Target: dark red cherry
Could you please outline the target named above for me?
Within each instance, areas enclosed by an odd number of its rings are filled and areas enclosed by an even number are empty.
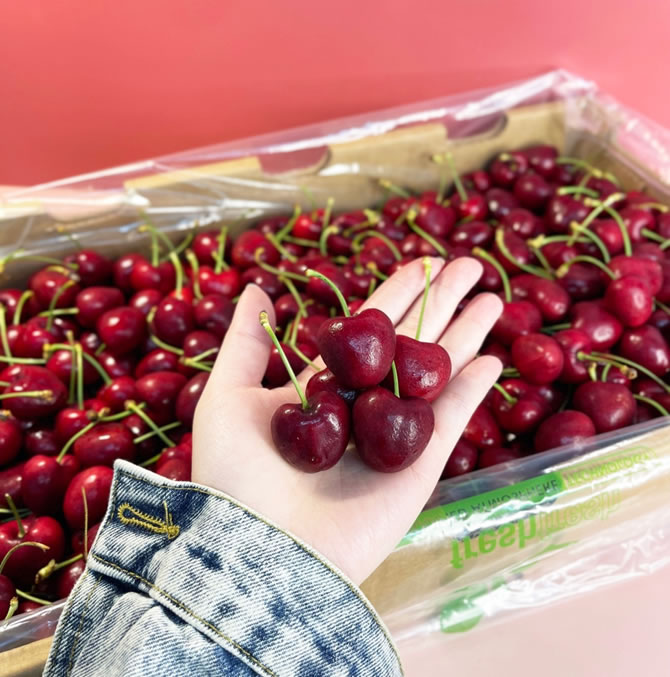
[[[56,294],[58,294],[55,305],[56,308],[64,308],[72,306],[81,287],[76,282],[76,277],[71,273],[49,268],[46,268],[39,271],[32,276],[29,281],[29,287],[34,293],[37,301],[41,307],[45,308],[49,307]]]
[[[146,321],[142,312],[135,308],[126,306],[106,311],[97,321],[97,332],[106,346],[106,350],[117,356],[125,355],[138,347],[144,339],[146,332]]]
[[[147,403],[148,408],[155,412],[165,413],[166,417],[170,417],[173,412],[177,396],[182,388],[187,382],[187,378],[182,374],[174,372],[153,372],[138,379],[135,384],[139,400]]]
[[[519,200],[512,192],[499,188],[493,187],[486,192],[486,198],[489,212],[495,219],[500,219],[515,209],[519,207]]]
[[[207,372],[201,371],[191,378],[181,389],[177,397],[175,407],[175,411],[177,419],[187,426],[192,426],[195,410],[198,402],[207,382],[209,375]]]
[[[538,307],[545,322],[552,324],[559,322],[567,313],[570,306],[570,297],[562,287],[553,281],[530,274],[516,275],[510,279],[513,294],[515,299],[529,301]]]
[[[235,305],[228,299],[220,296],[212,295],[205,296],[196,303],[193,311],[195,323],[198,327],[212,333],[222,340],[225,335],[231,323]]]
[[[65,263],[72,263],[77,265],[76,273],[84,286],[91,286],[104,285],[110,282],[113,272],[113,263],[111,260],[95,250],[89,249],[83,249],[64,258]]]
[[[597,433],[592,420],[583,412],[572,410],[564,410],[545,419],[539,427],[534,438],[535,449],[539,452],[574,443],[593,437]]]
[[[243,286],[250,284],[254,284],[261,288],[273,301],[286,291],[284,284],[278,279],[278,276],[257,266],[246,269],[242,276],[242,282]]]
[[[92,418],[90,412],[83,409],[73,407],[69,407],[59,411],[54,420],[54,431],[59,444],[62,446],[73,436],[91,422]]]
[[[180,299],[168,297],[161,301],[157,308],[153,321],[153,328],[155,333],[160,339],[173,346],[181,346],[186,336],[194,327],[194,322],[192,305]]]
[[[235,241],[231,251],[231,259],[234,265],[239,269],[243,270],[257,265],[257,256],[256,252],[260,250],[258,257],[261,261],[273,265],[279,261],[280,255],[278,251],[266,238],[263,234],[255,230],[246,230],[241,233]]]
[[[519,336],[531,333],[538,332],[542,324],[542,318],[540,312],[536,306],[527,301],[504,302],[503,312],[495,324],[491,332],[493,338],[506,346],[511,345],[514,340]]]
[[[310,278],[306,288],[306,293],[312,298],[325,305],[339,307],[339,300],[329,285],[319,278]],[[341,292],[345,299],[349,297],[352,291],[351,284],[340,268],[333,264],[327,263],[317,265],[314,270],[320,273],[329,279]]]
[[[491,412],[484,404],[478,406],[465,428],[463,434],[463,438],[474,445],[479,449],[484,449],[490,447],[496,447],[502,445],[503,440],[501,431],[496,421]]]
[[[589,335],[578,329],[568,329],[557,332],[553,337],[560,346],[563,352],[564,360],[563,368],[559,378],[562,383],[573,384],[585,382],[589,379],[588,370],[588,362],[579,359],[578,354],[581,352],[589,354],[593,349],[593,344]]]
[[[476,246],[486,248],[493,242],[494,230],[488,223],[481,221],[471,221],[457,226],[451,233],[448,241],[455,246],[462,246],[470,249]]]
[[[55,456],[60,452],[62,445],[55,430],[50,428],[38,428],[25,432],[24,447],[27,455],[32,456],[38,455]]]
[[[514,208],[501,217],[501,223],[508,229],[512,231],[520,237],[526,239],[540,235],[544,230],[542,222],[537,216],[527,209],[521,208]]]
[[[103,351],[97,355],[97,359],[108,375],[113,379],[122,376],[132,375],[135,364],[134,358],[128,355],[116,356],[110,353]]]
[[[489,172],[492,180],[496,185],[504,187],[512,187],[516,179],[528,169],[528,158],[521,152],[513,151],[511,152],[502,154],[493,161],[489,169]]]
[[[42,418],[54,414],[65,405],[67,397],[67,391],[62,382],[51,372],[45,368],[37,366],[18,365],[17,368],[5,374],[6,379],[10,384],[2,389],[4,394],[15,394],[25,392],[39,392],[39,396],[13,396],[5,399],[4,406],[18,419],[33,419]]]
[[[174,289],[176,277],[174,266],[170,261],[168,261],[155,265],[144,259],[136,262],[131,271],[129,279],[133,290],[138,291],[149,289],[156,289],[165,295]]]
[[[555,162],[558,156],[558,152],[555,147],[547,145],[538,145],[520,151],[523,156],[527,159],[529,167],[547,180],[551,180],[555,177],[556,170],[559,165]]]
[[[358,393],[356,390],[346,388],[339,384],[334,374],[328,369],[325,369],[313,375],[307,383],[305,393],[308,399],[320,392],[329,392],[340,397],[350,405],[354,402]]]
[[[73,449],[75,455],[82,467],[87,468],[94,466],[112,466],[115,460],[120,459],[131,461],[135,459],[135,446],[133,442],[133,437],[129,429],[121,423],[115,422],[98,424],[75,441]]]
[[[109,408],[111,412],[116,413],[122,411],[126,402],[135,400],[137,397],[136,383],[135,379],[129,376],[119,376],[101,388],[98,394],[98,398],[104,402],[105,406]],[[175,365],[176,367],[176,355],[175,357]]]
[[[55,581],[57,595],[59,599],[63,599],[69,596],[75,585],[85,570],[86,562],[82,559],[75,561],[58,571]]]
[[[113,265],[113,276],[115,285],[125,293],[129,293],[133,291],[133,287],[130,280],[131,273],[138,262],[146,260],[142,255],[135,253],[129,253],[122,256],[115,261]]]
[[[242,286],[242,277],[237,269],[232,268],[218,272],[208,266],[204,266],[199,269],[198,281],[202,295],[216,294],[228,297],[232,299],[240,293]]]
[[[23,437],[18,421],[6,410],[0,410],[0,467],[7,465],[15,459],[21,448]]]
[[[647,281],[636,276],[628,275],[610,282],[605,295],[605,307],[616,316],[626,327],[638,327],[646,323],[653,311],[653,299],[650,293]]]
[[[514,194],[523,207],[536,210],[542,208],[550,198],[553,192],[552,188],[542,176],[533,172],[526,172],[517,178],[514,184]]]
[[[550,383],[557,379],[562,372],[564,364],[563,352],[559,343],[551,337],[540,333],[532,333],[515,338],[511,349],[512,361],[523,379],[528,382],[537,385]]]
[[[624,386],[612,383],[605,383],[597,381],[590,381],[580,385],[575,392],[573,398],[573,406],[579,411],[583,412],[592,420],[596,430],[599,433],[607,432],[630,425],[635,414],[635,401],[630,391]]]
[[[38,515],[59,513],[65,491],[71,480],[80,470],[79,459],[67,453],[60,462],[54,456],[37,455],[27,460],[24,466],[22,485],[21,490],[24,503],[32,512]]]
[[[144,316],[147,317],[153,308],[157,306],[163,298],[164,295],[157,289],[144,289],[134,294],[129,300],[128,305],[141,311]]]
[[[590,209],[581,201],[569,195],[556,195],[549,200],[545,213],[545,221],[550,231],[555,233],[566,234],[570,232],[570,226],[572,222],[580,223],[588,216]]]
[[[622,356],[646,368],[658,376],[664,376],[670,369],[670,350],[667,343],[658,329],[649,325],[625,330],[622,335],[618,350]]]
[[[497,389],[492,393],[491,400],[492,411],[498,423],[505,431],[516,434],[524,434],[534,429],[549,413],[547,406],[534,389],[527,383],[518,379],[507,379],[499,384],[514,401],[508,401]]]
[[[83,529],[85,522],[84,500],[82,493],[82,487],[85,493],[88,510],[88,524],[101,521],[106,511],[113,478],[113,470],[106,466],[94,466],[85,469],[78,473],[71,481],[66,491],[63,501],[63,511],[68,524],[73,529]]]
[[[78,293],[75,302],[78,312],[77,319],[84,327],[91,328],[95,327],[98,319],[104,312],[123,305],[124,303],[124,296],[118,288],[114,287],[87,287]]]
[[[590,338],[595,351],[605,351],[612,347],[620,338],[623,328],[619,320],[613,315],[604,309],[600,302],[585,301],[575,304],[571,310],[572,328],[581,331]]]
[[[463,438],[460,438],[456,444],[446,463],[440,479],[446,479],[462,475],[471,472],[476,468],[479,454],[477,448],[472,444]]]

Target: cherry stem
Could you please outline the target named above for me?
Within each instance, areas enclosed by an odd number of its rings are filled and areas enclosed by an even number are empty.
[[[5,399],[9,399],[17,397],[44,398],[49,398],[53,396],[53,391],[46,389],[44,390],[25,391],[17,392],[13,392],[0,394],[0,400]]]
[[[139,444],[155,436],[157,432],[153,430],[143,434],[133,439],[134,444]],[[156,429],[163,432],[167,432],[174,429],[179,427],[182,425],[180,421],[176,421],[159,427]]]
[[[573,234],[582,235],[589,239],[596,245],[600,252],[605,263],[609,263],[611,259],[610,254],[606,246],[600,237],[589,229],[582,226],[576,222],[572,222],[570,226]]]
[[[598,178],[604,176],[603,172],[584,160],[578,158],[567,156],[560,156],[555,159],[556,164],[563,164],[572,165]]]
[[[18,596],[30,601],[40,604],[44,606],[48,606],[52,604],[52,602],[34,596],[18,589],[15,591]]]
[[[7,562],[13,553],[20,548],[26,546],[30,546],[37,547],[44,551],[49,550],[49,546],[45,545],[45,544],[33,541],[25,541],[15,545],[11,548],[7,552],[0,562],[0,575],[5,567]],[[19,534],[19,537],[22,538],[24,534]]]
[[[99,417],[99,421],[104,422],[113,422],[124,419],[130,416],[134,412],[128,411],[123,411],[118,413],[110,415],[102,415],[102,412]],[[137,406],[143,409],[144,403],[142,403]]]
[[[213,347],[202,352],[194,356],[187,358],[192,362],[199,362],[213,355],[217,354],[220,348],[218,347]]]
[[[261,260],[260,256],[263,250],[261,246],[255,250],[254,258],[257,265],[265,271],[275,275],[279,278],[281,276],[288,277],[305,283],[308,282],[308,277],[289,271],[281,270]]]
[[[7,613],[3,621],[9,621],[13,616],[18,608],[19,604],[19,599],[17,595],[14,595],[10,600]]]
[[[436,249],[440,256],[446,259],[447,251],[432,235],[429,234],[415,223],[416,212],[413,208],[408,210],[406,214],[407,221],[412,231],[425,240]]]
[[[106,349],[106,345],[105,343],[101,343],[95,351],[94,354],[96,357],[100,355]]]
[[[576,185],[574,186],[564,186],[558,189],[556,192],[559,196],[560,195],[583,194],[593,198],[599,198],[599,192],[582,185]]]
[[[395,396],[399,398],[400,397],[399,388],[399,381],[397,369],[394,359],[391,364],[391,369],[393,381],[393,391]]]
[[[82,349],[81,353],[84,360],[90,364],[97,372],[105,385],[108,385],[112,380],[100,363],[91,355]],[[80,344],[77,345],[81,348]]]
[[[17,524],[17,533],[19,538],[23,538],[26,532],[24,527],[18,510],[11,495],[8,493],[4,494],[5,501],[11,512],[13,517]],[[2,570],[2,566],[0,566],[0,571]]]
[[[174,253],[174,247],[172,243],[168,237],[162,231],[152,224],[148,222],[145,214],[146,223],[139,228],[139,232],[149,232],[157,237],[164,245],[168,253]]]
[[[408,191],[386,179],[380,179],[379,184],[382,188],[390,192],[406,199],[412,197]]]
[[[261,311],[259,315],[260,324],[267,333],[276,349],[301,401],[303,410],[308,409],[308,403],[304,392],[299,383],[287,357],[275,333],[270,325],[267,311]]]
[[[2,273],[7,263],[16,259],[27,260],[50,264],[68,272],[78,269],[78,265],[74,263],[65,264],[58,259],[39,255],[31,255],[26,253],[25,250],[20,249],[11,253],[0,260],[0,273]]]
[[[172,250],[169,254],[169,258],[175,270],[176,279],[175,284],[175,290],[178,294],[182,292],[184,281],[184,272],[183,267],[179,258]]]
[[[295,344],[291,346],[291,347],[297,356],[308,366],[317,372],[319,369],[315,363]]]
[[[604,263],[594,257],[583,255],[579,255],[562,264],[556,271],[556,277],[561,278],[566,275],[573,264],[582,262],[591,264],[597,267],[605,273],[612,279],[616,279],[615,273]]]
[[[28,300],[34,296],[34,292],[31,290],[26,290],[21,295],[14,311],[12,322],[13,325],[17,325],[21,323],[21,317],[24,307]]]
[[[344,237],[349,237],[353,234],[365,229],[367,229],[371,226],[377,225],[381,219],[379,213],[370,209],[366,209],[362,211],[366,215],[366,220],[355,224],[343,232]]]
[[[76,283],[72,280],[68,280],[55,292],[49,304],[48,311],[48,317],[45,329],[48,331],[51,331],[53,324],[54,316],[54,312],[57,303],[59,299],[66,289],[71,287]]]
[[[381,272],[378,267],[376,263],[371,261],[366,264],[366,269],[370,271],[374,278],[383,282],[383,281],[387,280],[389,276]]]
[[[509,250],[504,240],[505,233],[504,228],[500,227],[496,230],[495,237],[495,242],[503,256],[509,261],[521,270],[525,272],[542,278],[551,280],[553,276],[540,268],[525,263],[518,260]]]
[[[282,274],[279,277],[279,281],[283,283],[287,288],[289,292],[296,302],[298,308],[298,312],[304,309],[306,305],[297,289],[293,283],[289,278]],[[306,309],[305,311],[305,317],[306,315]]]
[[[660,309],[667,314],[670,315],[670,307],[663,303],[659,301],[657,300],[659,299],[654,299],[654,304]]]
[[[223,226],[220,231],[218,237],[218,246],[216,254],[216,259],[214,273],[219,274],[223,270],[228,270],[229,266],[225,261],[225,248],[228,231],[228,226]]]
[[[598,364],[599,363],[593,362],[588,366],[587,371],[589,376],[591,380],[591,381],[595,382],[599,380],[598,378],[597,371]]]
[[[85,488],[83,485],[81,488],[81,492],[84,509],[84,541],[83,546],[84,558],[87,559],[88,555],[88,538],[87,534],[89,526],[89,515],[87,499]]]
[[[455,187],[461,201],[464,202],[468,199],[467,193],[456,169],[452,153],[448,151],[443,154],[444,159],[448,165],[452,175]]]
[[[165,350],[181,356],[184,354],[183,349],[173,346],[163,341],[153,334],[151,334],[150,339],[154,342],[156,346]]]
[[[643,374],[655,382],[663,388],[665,392],[670,393],[670,387],[659,377],[648,369],[637,363],[621,356],[593,351],[589,354],[579,351],[576,357],[581,360],[586,360],[597,361],[603,364],[609,363],[626,373],[625,367],[631,367]]]
[[[668,206],[661,203],[656,202],[652,202],[642,203],[636,205],[637,208],[642,209],[655,209],[664,213],[668,212],[670,209]]]
[[[661,404],[656,401],[652,399],[638,394],[634,394],[633,397],[637,400],[642,402],[656,409],[663,416],[670,416],[670,414]]]
[[[337,234],[340,232],[340,228],[334,225],[330,225],[323,229],[320,235],[319,240],[319,249],[322,255],[326,256],[328,255],[327,244],[328,237],[331,235]]]
[[[83,362],[83,350],[81,344],[78,343],[74,345],[71,361],[76,363],[70,365],[76,369],[77,377],[76,375],[77,383],[77,404],[79,409],[84,410],[84,396],[83,369],[84,371]]]
[[[147,426],[152,429],[161,440],[161,441],[165,443],[167,447],[171,447],[175,446],[175,442],[169,438],[143,410],[134,401],[126,401],[125,408],[135,414],[146,423]]]
[[[299,205],[295,205],[293,214],[284,227],[279,230],[276,234],[277,241],[281,242],[292,230],[297,220],[303,211]]]
[[[322,221],[322,228],[325,230],[328,226],[330,222],[331,217],[334,204],[334,197],[329,197],[326,202],[326,204]]]
[[[388,247],[396,261],[402,261],[402,255],[393,241],[389,237],[382,233],[374,230],[366,230],[356,235],[352,241],[352,248],[354,251],[362,249],[360,244],[362,240],[372,237],[376,238],[383,242]]]
[[[57,563],[53,559],[49,561],[49,563],[40,569],[35,576],[35,585],[37,585],[51,577],[53,573],[83,558],[84,556],[81,552],[64,561]]]
[[[315,240],[311,240],[304,238],[300,238],[291,236],[287,236],[282,239],[288,243],[294,244],[308,248],[319,248],[319,243]]]
[[[518,403],[518,399],[513,396],[509,393],[498,383],[494,383],[493,388],[499,392],[506,402],[512,405],[516,405]]]
[[[213,363],[205,363],[193,360],[190,358],[182,358],[181,363],[186,367],[208,372],[212,372]]]
[[[422,259],[425,275],[425,286],[415,335],[415,339],[418,341],[420,337],[421,333],[425,310],[430,291],[432,266],[431,261],[429,257],[425,257]]]
[[[56,317],[70,315],[75,315],[79,313],[79,310],[76,308],[63,308],[59,309],[54,309],[53,311],[45,310],[38,313],[38,317],[47,317],[51,316]]]
[[[607,363],[609,364],[604,365],[601,375],[601,381],[603,382],[607,382],[607,378],[611,369],[613,365],[611,363]]]
[[[6,316],[6,309],[4,305],[0,305],[0,339],[2,344],[2,348],[5,354],[8,358],[12,358],[12,352],[11,352],[7,335]]]
[[[607,213],[615,220],[621,232],[622,236],[624,251],[625,256],[632,256],[632,247],[628,230],[622,218],[618,212],[608,205],[605,205],[603,210]]]
[[[545,326],[540,329],[540,332],[550,334],[563,330],[571,328],[571,323],[558,323],[560,324],[549,325]]]
[[[472,253],[486,261],[493,266],[501,278],[504,292],[505,301],[509,304],[512,300],[512,292],[508,275],[500,262],[494,257],[486,251],[479,247],[472,248]]]
[[[341,306],[345,317],[349,317],[350,313],[347,302],[339,288],[331,280],[321,273],[312,269],[307,269],[306,274],[307,278],[317,278],[324,282],[335,294]]]
[[[100,419],[96,418],[90,422],[80,430],[70,437],[64,445],[58,455],[56,460],[60,464],[67,453],[72,447],[75,442],[93,428],[98,423]]]
[[[511,367],[507,367],[502,370],[501,375],[506,378],[519,378],[520,374],[520,373],[517,368]]]
[[[378,280],[375,276],[372,276],[369,283],[367,293],[367,298],[371,298],[370,297],[374,292],[376,288]]]
[[[648,239],[653,241],[659,243],[660,249],[664,250],[670,247],[670,239],[665,238],[653,231],[649,229],[643,228],[640,233]]]
[[[177,247],[174,248],[174,253],[179,256],[189,247],[191,243],[194,238],[194,232],[189,232],[186,236],[180,243]],[[196,223],[194,227],[197,227],[197,223]]]
[[[283,246],[281,242],[277,239],[276,234],[268,233],[264,235],[268,241],[278,250],[283,258],[290,261],[290,262],[295,263],[297,259],[290,251]]]
[[[199,282],[199,262],[193,251],[187,250],[185,253],[185,257],[191,268],[191,281],[195,298],[199,300],[202,298],[202,294]]]

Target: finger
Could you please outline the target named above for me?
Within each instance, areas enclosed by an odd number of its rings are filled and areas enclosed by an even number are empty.
[[[447,265],[434,280],[430,287],[423,317],[420,337],[422,341],[434,342],[440,337],[449,323],[459,303],[462,299],[478,281],[482,273],[482,264],[474,258],[466,257],[460,257]],[[416,300],[397,328],[398,333],[414,338],[419,324],[423,302],[423,293],[420,298]]]
[[[474,412],[498,378],[502,370],[502,364],[498,358],[486,354],[469,363],[450,383],[434,404],[436,432],[439,436],[445,449],[452,449]],[[448,454],[444,454],[441,464],[440,471],[446,461]]]
[[[403,267],[382,283],[372,295],[361,307],[361,311],[370,308],[376,308],[388,315],[394,325],[398,324],[412,305],[423,291],[425,286],[425,272],[422,259],[417,259]],[[435,279],[445,266],[445,260],[437,257],[431,257],[431,280]]]
[[[452,375],[458,374],[477,354],[484,340],[502,312],[503,306],[502,302],[496,295],[487,293],[476,296],[453,322],[439,340],[439,344],[448,351],[452,364]]]
[[[244,290],[236,306],[232,321],[219,352],[209,381],[234,387],[255,386],[260,384],[266,370],[272,344],[268,335],[259,322],[259,313],[264,310],[268,313],[270,325],[275,326],[275,315],[271,299],[256,284],[250,284]]]

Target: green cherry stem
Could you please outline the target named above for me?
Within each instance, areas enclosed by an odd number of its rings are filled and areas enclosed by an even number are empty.
[[[409,192],[403,188],[386,179],[380,179],[379,184],[382,188],[393,194],[397,195],[404,198],[410,198],[411,196]]]
[[[327,243],[328,238],[332,235],[340,233],[340,228],[335,225],[331,225],[324,228],[321,233],[319,239],[319,250],[323,256],[328,256]]]
[[[613,365],[611,363],[607,363],[609,364],[604,365],[601,375],[601,381],[603,382],[607,382],[607,378],[611,369]]]
[[[430,292],[432,265],[429,257],[425,257],[422,259],[425,275],[425,285],[415,336],[417,342],[420,338],[424,316],[425,310]]]
[[[571,328],[571,323],[559,323],[561,324],[548,325],[541,328],[540,332],[548,334],[552,334],[556,332]]]
[[[54,315],[54,310],[56,309],[56,305],[59,299],[66,290],[74,285],[76,283],[72,280],[68,280],[55,292],[49,304],[48,311],[48,315],[47,322],[45,327],[47,331],[51,331],[53,325]]]
[[[82,355],[83,359],[87,362],[96,370],[104,384],[108,385],[112,380],[108,374],[99,362],[91,355],[82,349]],[[81,348],[80,344],[77,345]]]
[[[169,258],[175,270],[175,290],[178,295],[180,294],[183,288],[184,282],[184,272],[183,267],[179,258],[174,252],[175,251],[170,251]]]
[[[501,376],[505,378],[520,378],[520,372],[516,368],[512,367],[507,367],[502,370]]]
[[[593,198],[598,198],[599,196],[598,192],[585,186],[581,185],[576,185],[574,186],[564,186],[560,188],[556,191],[557,194],[562,196],[564,195],[579,194],[586,195]]]
[[[359,251],[362,247],[361,243],[363,239],[365,239],[373,237],[378,239],[384,243],[391,252],[396,261],[402,261],[402,255],[393,241],[389,237],[382,233],[374,230],[367,230],[357,234],[352,241],[352,249],[355,251]]]
[[[181,256],[182,253],[189,247],[191,243],[194,238],[194,232],[189,232],[186,236],[180,243],[177,247],[174,248],[174,252],[177,256]],[[197,224],[193,227],[197,227]]]
[[[371,272],[374,278],[382,282],[388,279],[389,276],[381,272],[378,267],[376,263],[371,261],[366,264],[365,268]]]
[[[84,378],[83,369],[84,371],[83,362],[84,362],[83,355],[83,350],[81,344],[77,343],[74,347],[71,361],[74,361],[77,374],[77,405],[80,410],[84,410],[84,384],[83,382]]]
[[[185,257],[191,269],[191,280],[194,296],[198,301],[203,298],[199,282],[199,262],[196,256],[192,250],[188,249],[185,253]]]
[[[5,555],[0,562],[0,575],[5,567],[7,562],[13,553],[20,548],[25,546],[29,546],[36,547],[44,551],[50,550],[48,545],[34,541],[24,541],[15,545],[7,551]],[[21,539],[25,533],[19,536]]]
[[[297,258],[287,249],[283,245],[279,240],[276,235],[268,232],[265,236],[268,241],[278,250],[283,258],[293,263],[297,262]]]
[[[315,240],[310,240],[305,238],[301,238],[290,236],[285,236],[282,241],[289,243],[298,245],[307,248],[319,248],[319,243]]]
[[[290,271],[281,270],[265,262],[260,258],[263,250],[261,246],[255,251],[254,258],[257,265],[264,270],[279,277],[282,276],[286,277],[306,283],[309,279],[307,277]]]
[[[584,361],[596,361],[602,364],[610,363],[626,373],[628,367],[643,374],[655,382],[663,388],[665,392],[670,393],[670,387],[660,378],[655,374],[641,365],[618,355],[614,355],[593,351],[589,353],[580,352],[577,353],[577,359]]]
[[[456,168],[452,153],[448,151],[441,155],[449,167],[454,183],[456,190],[461,201],[465,202],[468,198],[467,193],[464,187]],[[441,156],[433,156],[434,160]]]
[[[406,212],[406,217],[408,224],[413,232],[433,246],[440,256],[446,258],[447,254],[447,250],[431,235],[416,224],[415,220],[417,213],[415,209],[411,208]]]
[[[14,311],[12,322],[13,325],[17,325],[21,323],[22,312],[26,303],[34,296],[34,292],[31,290],[26,290],[21,295]]]
[[[612,279],[616,278],[615,273],[604,263],[594,257],[583,255],[579,255],[562,264],[556,271],[556,278],[562,278],[567,274],[571,266],[576,263],[588,263],[597,267],[605,273]]]
[[[126,410],[130,411],[138,416],[150,429],[156,433],[156,434],[167,447],[171,447],[175,446],[175,442],[170,439],[142,409],[133,401],[126,401],[125,406]]]
[[[651,202],[643,203],[636,205],[637,208],[642,209],[655,209],[663,213],[670,211],[670,207],[661,203],[655,202]]]
[[[303,390],[300,385],[285,353],[275,333],[270,325],[268,315],[266,311],[261,311],[259,315],[260,324],[267,333],[276,349],[301,401],[303,410],[308,408],[308,402]]]
[[[62,448],[58,455],[56,460],[60,464],[67,453],[72,447],[76,441],[93,428],[102,419],[98,418],[95,418],[80,430],[69,438]]]
[[[381,218],[380,214],[376,211],[371,209],[364,209],[363,212],[366,216],[366,220],[355,224],[343,232],[344,237],[349,237],[353,234],[358,232],[375,226],[380,222]]]
[[[535,266],[530,265],[520,261],[509,251],[504,239],[505,233],[504,228],[500,227],[495,231],[495,242],[502,255],[509,261],[521,270],[525,272],[542,278],[551,280],[553,276],[544,270]]]
[[[509,393],[498,383],[494,383],[493,388],[498,391],[506,402],[512,405],[518,404],[518,399],[513,396]]]
[[[17,595],[14,595],[10,600],[7,613],[3,621],[9,621],[14,615],[19,605],[19,599]]]
[[[4,494],[5,501],[10,510],[13,517],[17,524],[17,534],[19,538],[23,538],[26,532],[24,527],[18,510],[11,495],[8,493]],[[4,559],[2,565],[0,565],[0,571],[2,570],[2,566],[4,566]]]
[[[330,220],[332,216],[332,212],[334,204],[334,197],[329,197],[326,202],[326,204],[322,221],[322,229],[326,229],[329,226]]]
[[[4,393],[0,394],[0,400],[21,397],[48,398],[53,397],[53,391],[48,389],[43,390],[39,390],[14,392]]]
[[[602,256],[605,264],[609,263],[611,259],[610,254],[606,246],[600,237],[596,233],[592,232],[589,228],[585,228],[576,222],[572,222],[570,225],[571,232],[578,235],[577,241],[579,241],[579,236],[583,236],[587,238],[596,245]]]
[[[181,358],[180,361],[185,367],[196,369],[201,371],[212,372],[213,363],[207,362],[207,363],[196,361],[190,358]]]
[[[509,278],[505,270],[498,260],[486,251],[479,247],[476,247],[471,250],[473,254],[486,261],[495,268],[501,278],[504,292],[505,301],[509,304],[512,300],[512,293]]]
[[[624,249],[624,255],[628,256],[632,256],[632,246],[628,230],[622,218],[618,212],[606,203],[603,210],[614,219],[621,231]]]
[[[0,305],[0,337],[2,344],[2,348],[4,353],[7,358],[12,358],[12,353],[10,348],[8,339],[7,335],[6,316],[6,309],[4,305]]]
[[[336,296],[341,306],[345,317],[349,317],[350,313],[347,302],[342,293],[339,289],[331,280],[321,273],[312,269],[308,269],[306,272],[307,278],[316,278],[321,280],[329,286]]]
[[[670,307],[654,298],[654,302],[655,306],[667,314],[670,315]]]
[[[366,298],[370,298],[374,292],[376,288],[378,281],[378,279],[373,275],[370,280],[369,286],[368,287],[367,294]]]
[[[171,345],[163,341],[153,334],[149,336],[156,346],[174,354],[182,356],[184,353],[182,349]]]
[[[167,252],[174,252],[174,245],[167,236],[167,235],[154,225],[150,223],[145,214],[144,218],[146,222],[139,228],[139,232],[150,232],[151,234],[155,234],[156,238],[160,240],[165,247]]]
[[[633,397],[637,400],[642,402],[650,406],[655,409],[663,416],[670,416],[670,413],[659,403],[652,399],[638,394],[634,394]]]
[[[223,226],[220,231],[217,239],[218,243],[214,272],[218,274],[223,270],[228,270],[229,266],[225,260],[225,248],[228,232],[228,226]]]
[[[17,589],[16,594],[20,597],[25,599],[39,604],[44,606],[48,606],[52,604],[52,602],[35,596],[31,594],[21,590]]]
[[[400,397],[399,388],[399,381],[397,369],[394,359],[391,364],[391,369],[393,381],[393,391],[395,396],[399,398]]]
[[[51,577],[52,574],[61,569],[80,560],[85,556],[81,553],[79,553],[66,560],[57,563],[54,559],[50,560],[48,564],[41,568],[37,573],[35,577],[35,585],[37,585]],[[86,539],[86,531],[83,533],[85,534],[84,538]]]
[[[298,309],[299,314],[303,309],[305,317],[308,314],[305,307],[306,305],[300,294],[290,278],[286,277],[283,273],[278,277],[279,281],[283,283],[287,288],[289,292],[296,302]]]
[[[277,241],[281,242],[292,230],[297,220],[300,216],[302,212],[300,205],[295,205],[292,217],[288,221],[285,226],[276,233],[276,237]]]
[[[139,444],[153,437],[159,433],[157,431],[166,432],[172,430],[181,426],[182,424],[179,420],[159,427],[155,431],[153,430],[143,434],[133,439],[134,444]]]

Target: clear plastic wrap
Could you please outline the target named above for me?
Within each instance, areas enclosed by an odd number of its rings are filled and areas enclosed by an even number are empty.
[[[72,237],[111,254],[147,248],[149,238],[136,227],[147,218],[173,238],[214,223],[231,223],[232,235],[262,217],[292,211],[294,205],[321,206],[332,196],[338,209],[362,208],[378,203],[385,195],[380,178],[418,191],[437,187],[442,173],[432,156],[449,149],[460,172],[473,171],[504,150],[539,143],[554,144],[565,154],[581,157],[615,173],[625,189],[642,189],[659,200],[670,201],[670,132],[612,100],[592,83],[563,71],[554,71],[526,81],[185,152],[16,191],[0,196],[0,258],[19,247],[36,254],[62,255],[72,252]],[[364,586],[403,649],[421,639],[436,637],[442,642],[485,630],[510,617],[665,567],[670,555],[670,512],[664,501],[669,474],[670,452],[665,450],[665,419],[598,439],[591,446],[551,451],[440,485],[413,531]],[[0,624],[0,651],[15,650],[52,633],[61,604]],[[590,481],[570,485],[581,464],[606,465],[633,456],[632,444],[646,448],[639,458]],[[549,520],[565,512],[568,525],[553,530],[547,521],[545,537],[523,535],[531,518]],[[24,280],[37,264],[17,260],[4,268],[4,286]],[[495,498],[496,510],[473,510],[466,515],[451,510]],[[492,540],[487,535],[489,526],[510,530]],[[558,487],[542,495],[541,486],[553,477]],[[515,526],[515,541],[507,546]]]

